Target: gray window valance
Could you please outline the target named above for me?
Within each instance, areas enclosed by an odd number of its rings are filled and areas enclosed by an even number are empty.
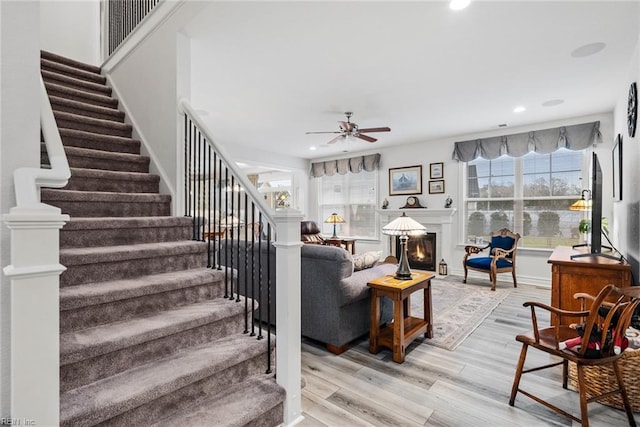
[[[561,148],[566,148],[572,150],[581,150],[595,145],[601,141],[601,134],[599,130],[600,121],[594,122],[508,135],[457,142],[455,144],[452,159],[460,161],[467,162],[480,157],[490,160],[506,154],[512,157],[520,157],[532,151],[537,153],[546,154],[553,152]]]
[[[343,175],[349,172],[354,173],[358,173],[364,170],[369,172],[378,169],[381,155],[379,153],[375,154],[342,159],[333,160],[311,164],[311,169],[310,174],[312,177],[331,176],[336,173]]]

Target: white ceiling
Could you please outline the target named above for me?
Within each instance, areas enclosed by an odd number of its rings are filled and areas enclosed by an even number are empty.
[[[189,26],[186,32],[192,39],[192,100],[220,142],[308,159],[331,156],[344,151],[354,152],[417,142],[437,143],[440,138],[497,130],[500,123],[512,127],[611,111],[622,87],[629,85],[628,66],[638,39],[638,2],[596,1],[475,1],[466,10],[451,12],[446,1],[270,2],[212,2]],[[344,111],[354,111],[352,121],[363,127],[389,126],[392,132],[369,134],[380,139],[374,145],[361,140],[325,146],[334,135],[305,135],[305,131],[338,131],[337,120],[344,120]],[[592,56],[572,57],[572,52],[581,46],[601,42],[607,46]],[[555,106],[542,106],[546,102],[559,99],[565,101]],[[526,112],[513,113],[514,107],[525,106]]]

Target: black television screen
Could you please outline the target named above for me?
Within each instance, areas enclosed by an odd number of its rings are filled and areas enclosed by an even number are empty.
[[[597,155],[594,151],[592,155],[592,187],[591,191],[592,197],[591,224],[591,241],[590,252],[593,254],[598,254],[602,252],[601,236],[602,228],[602,172]]]
[[[602,247],[611,250],[611,247],[602,245],[602,210],[603,212],[602,200],[603,176],[601,167],[596,153],[592,153],[591,181],[591,199],[592,203],[591,210],[591,241],[589,247],[589,251],[586,253],[572,255],[571,259],[594,255],[618,260],[621,258],[606,253],[602,253]],[[576,247],[585,245],[577,245]]]

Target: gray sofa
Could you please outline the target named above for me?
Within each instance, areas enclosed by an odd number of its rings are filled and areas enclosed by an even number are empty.
[[[337,354],[348,348],[348,343],[368,333],[370,321],[370,290],[367,286],[367,282],[378,277],[396,272],[396,264],[378,263],[374,267],[354,272],[352,255],[342,248],[331,246],[304,244],[301,249],[301,335],[326,344],[328,349]],[[249,278],[247,295],[251,296],[252,257],[255,265],[258,263],[258,244],[254,243],[252,256],[250,251],[245,252],[245,244],[252,245],[241,241],[239,250],[234,255],[234,265],[237,269],[240,286],[240,293],[244,295],[245,267],[245,253],[249,254],[248,266],[247,270]],[[271,264],[270,273],[273,285],[272,294],[271,322],[275,322],[275,248],[263,241],[260,248],[262,264],[262,280],[266,279],[267,250],[271,251],[269,260]],[[392,318],[392,302],[384,297],[381,306],[381,323],[388,323]],[[263,287],[260,301],[266,301],[266,287]],[[266,313],[262,313],[263,320],[267,318]],[[256,265],[255,272],[261,271]],[[225,259],[223,247],[222,259]]]

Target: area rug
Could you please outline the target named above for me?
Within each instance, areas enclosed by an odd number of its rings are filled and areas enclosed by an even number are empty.
[[[432,294],[433,338],[424,340],[425,343],[452,351],[456,349],[511,292],[511,288],[497,288],[495,292],[490,290],[490,281],[485,285],[463,284],[461,277],[449,276],[443,279],[437,278],[431,279]],[[415,292],[411,297],[411,316],[420,318],[423,314],[422,292]]]

